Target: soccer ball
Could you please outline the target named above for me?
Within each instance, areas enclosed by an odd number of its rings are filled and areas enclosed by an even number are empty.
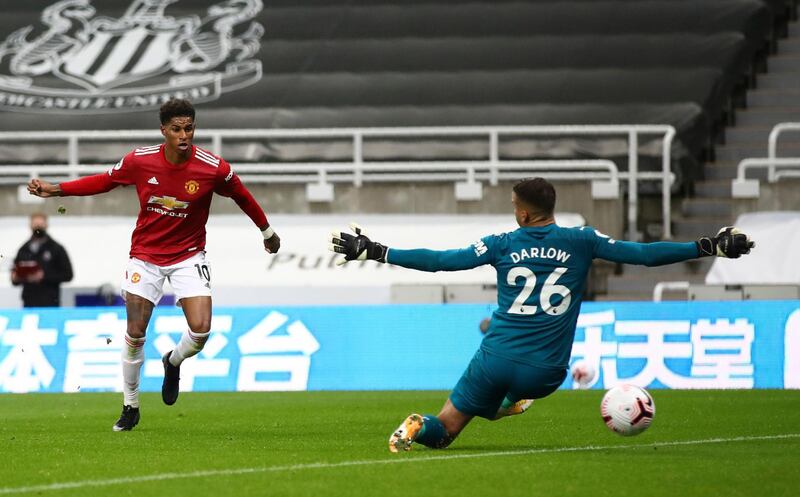
[[[601,414],[604,421],[609,428],[616,433],[623,436],[631,436],[636,435],[648,428],[652,421],[655,413],[655,404],[649,393],[642,388],[629,384],[622,384],[609,389],[604,396],[601,403]]]
[[[571,368],[571,375],[575,383],[581,388],[587,388],[590,383],[594,380],[596,372],[593,366],[587,362],[582,360],[579,360],[574,363]]]

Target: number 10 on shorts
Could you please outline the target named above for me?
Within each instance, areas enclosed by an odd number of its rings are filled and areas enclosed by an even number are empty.
[[[195,264],[194,266],[197,270],[199,277],[210,283],[210,272],[208,266],[205,264]]]

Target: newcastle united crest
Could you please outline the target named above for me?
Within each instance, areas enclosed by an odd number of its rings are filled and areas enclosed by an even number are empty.
[[[261,62],[253,57],[259,50],[264,27],[253,19],[263,8],[262,0],[225,0],[208,8],[202,17],[198,15],[172,16],[164,13],[168,6],[179,0],[134,0],[120,18],[99,16],[89,0],[61,0],[42,10],[41,23],[16,29],[0,45],[0,110],[81,114],[144,110],[156,108],[171,97],[188,98],[196,102],[215,100],[223,93],[233,91],[256,83],[262,76]]]

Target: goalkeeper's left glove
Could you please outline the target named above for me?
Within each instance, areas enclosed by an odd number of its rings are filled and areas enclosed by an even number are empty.
[[[356,260],[375,260],[379,262],[386,262],[387,247],[379,243],[371,241],[368,237],[364,235],[361,227],[355,223],[351,223],[350,228],[356,234],[355,236],[344,232],[332,232],[330,236],[330,240],[329,250],[346,255],[344,259],[338,260],[337,265],[341,265],[349,261]]]
[[[741,255],[748,254],[755,245],[755,242],[750,240],[749,236],[743,233],[735,227],[724,227],[713,237],[703,237],[696,241],[700,257],[715,256],[730,258],[739,258]]]

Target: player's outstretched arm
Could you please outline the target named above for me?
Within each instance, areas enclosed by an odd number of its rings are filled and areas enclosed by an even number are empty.
[[[359,225],[351,223],[350,227],[355,235],[344,232],[331,232],[329,250],[337,253],[344,254],[344,258],[337,262],[339,266],[349,261],[375,260],[379,262],[386,262],[407,268],[429,272],[444,271],[455,271],[469,269],[482,265],[491,263],[491,256],[482,241],[475,244],[480,245],[480,249],[473,246],[462,249],[445,250],[411,249],[407,250],[391,248],[370,240]]]
[[[724,227],[714,236],[702,237],[694,242],[666,242],[640,243],[624,241],[616,241],[605,236],[597,235],[594,256],[610,261],[631,264],[650,266],[659,266],[694,259],[699,257],[714,256],[730,258],[737,258],[748,253],[756,245],[747,235],[733,227]]]
[[[29,194],[42,198],[46,198],[62,196],[63,193],[59,184],[53,184],[37,178],[29,180],[27,187]]]
[[[45,198],[65,196],[88,196],[108,192],[121,184],[116,182],[106,173],[101,173],[96,175],[88,176],[65,182],[58,184],[54,184],[38,179],[33,179],[29,182],[27,187],[30,194],[40,197]]]

